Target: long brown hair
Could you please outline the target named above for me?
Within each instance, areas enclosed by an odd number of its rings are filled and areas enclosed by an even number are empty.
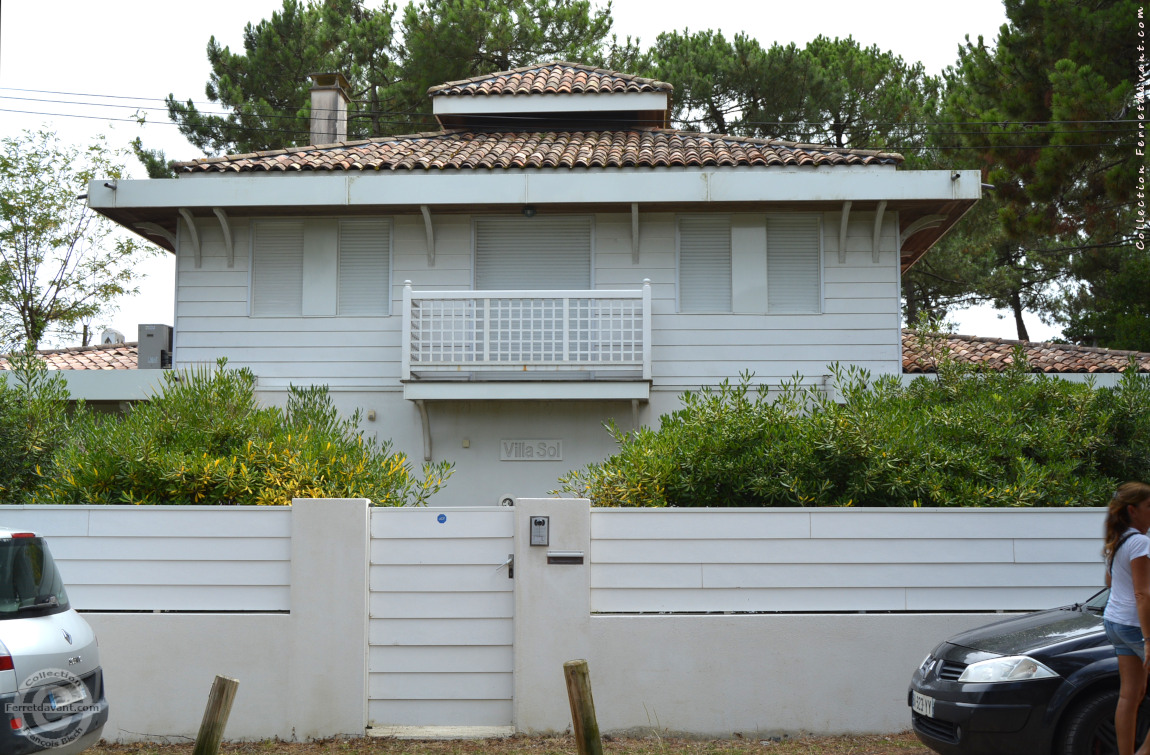
[[[1119,486],[1109,502],[1105,528],[1105,542],[1103,550],[1103,554],[1108,563],[1112,560],[1120,539],[1130,526],[1129,507],[1150,500],[1150,486],[1144,483],[1130,481]]]

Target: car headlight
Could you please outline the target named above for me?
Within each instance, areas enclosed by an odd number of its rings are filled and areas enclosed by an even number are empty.
[[[1027,656],[1010,656],[982,661],[971,664],[963,671],[958,680],[960,682],[988,683],[1017,681],[1057,677],[1056,673],[1043,664]]]

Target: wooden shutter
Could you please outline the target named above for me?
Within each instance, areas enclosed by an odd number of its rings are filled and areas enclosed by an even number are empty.
[[[819,217],[814,215],[796,215],[792,216],[770,216],[767,221],[767,289],[769,313],[821,313],[821,229]]]
[[[679,217],[678,224],[679,266],[679,310],[686,312],[730,312],[732,304],[731,267],[731,242],[730,219],[726,216]]]
[[[475,289],[480,290],[587,290],[591,288],[591,219],[586,217],[552,217],[514,218],[479,218],[475,222]]]
[[[391,232],[390,221],[385,219],[352,219],[341,221],[339,233],[338,300],[338,316],[368,316],[389,314],[391,293],[389,276],[390,264]]]
[[[251,315],[298,316],[302,314],[302,277],[304,242],[303,223],[299,221],[268,220],[254,222],[253,229],[251,283]]]

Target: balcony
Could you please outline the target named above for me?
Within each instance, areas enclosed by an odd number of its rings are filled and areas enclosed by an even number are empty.
[[[651,300],[649,280],[638,290],[416,291],[408,281],[403,290],[402,379],[408,399],[648,399],[651,374]]]

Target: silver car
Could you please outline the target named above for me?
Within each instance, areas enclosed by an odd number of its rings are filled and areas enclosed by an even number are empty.
[[[44,539],[33,532],[0,528],[0,753],[11,755],[48,751],[56,755],[80,752],[98,741],[109,714],[95,634],[85,620],[71,608],[64,585]]]

